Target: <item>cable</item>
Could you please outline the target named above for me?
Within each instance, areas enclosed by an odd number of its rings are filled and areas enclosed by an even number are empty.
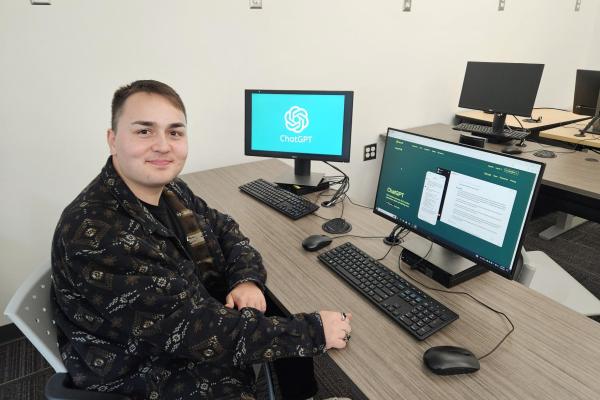
[[[520,126],[523,131],[527,131],[526,130],[519,119],[514,115],[511,114],[511,116],[515,119],[516,119]],[[509,128],[510,130],[510,127]]]
[[[480,361],[486,357],[492,354],[508,337],[515,330],[515,326],[508,316],[504,313],[495,309],[471,295],[470,293],[461,291],[452,291],[441,289],[434,288],[422,283],[411,275],[404,271],[401,267],[401,258],[399,255],[398,262],[398,268],[401,273],[406,276],[412,281],[422,286],[429,290],[441,292],[445,293],[465,295],[469,297],[476,302],[499,315],[503,316],[508,322],[511,326],[511,328],[507,334],[494,346],[492,350],[480,357],[477,357]],[[431,240],[431,244],[428,252],[415,263],[415,266],[419,264],[428,257],[433,247],[433,243]]]
[[[362,207],[365,208],[372,210],[374,208],[372,207],[371,207],[363,205],[356,203],[353,201],[352,201],[350,197],[346,194],[346,196],[350,203],[356,206]]]
[[[567,112],[571,112],[569,111],[564,109],[549,107],[535,107],[534,110],[541,110],[545,109],[552,110],[557,110]]]
[[[334,195],[333,195],[332,199],[327,202],[329,206],[335,205],[339,200],[349,189],[349,177],[341,170],[335,166],[326,161],[322,161],[327,165],[341,173],[344,177],[341,182],[341,184]]]
[[[538,148],[527,151],[523,151],[522,153],[534,153],[540,150],[544,150],[548,148],[557,148],[557,146],[542,143],[529,140],[527,140],[529,143],[538,145],[539,147]],[[570,151],[559,151],[549,150],[556,154],[566,154],[578,152],[577,147],[580,143],[581,142],[587,140],[597,140],[595,139],[582,139],[575,143],[574,142],[574,146],[571,148],[566,148]]]
[[[384,236],[364,236],[348,234],[342,234],[344,235],[336,236],[332,236],[332,239],[337,239],[347,237],[352,237],[366,239],[381,239],[386,237]]]
[[[411,232],[403,228],[399,233],[398,231],[398,235],[404,231],[406,231],[406,232],[402,237],[398,237],[399,241],[398,243],[389,245],[390,246],[388,250],[385,255],[379,258],[375,259],[377,261],[381,261],[387,257],[387,256],[391,251],[393,247],[399,246],[403,242],[405,237]]]

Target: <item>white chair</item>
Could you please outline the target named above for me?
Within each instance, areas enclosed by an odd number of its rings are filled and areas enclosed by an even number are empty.
[[[51,286],[51,266],[49,261],[32,273],[18,289],[5,309],[4,314],[22,331],[25,336],[43,356],[56,372],[47,383],[45,389],[45,395],[48,400],[130,400],[130,398],[121,394],[93,392],[75,389],[60,356],[50,294]],[[265,362],[264,367],[267,389],[267,396],[268,400],[275,400],[269,367]]]
[[[32,273],[18,289],[5,309],[4,314],[22,331],[25,336],[43,356],[56,372],[47,383],[45,389],[45,395],[48,400],[130,400],[127,396],[109,393],[90,392],[74,388],[59,353],[50,295],[51,285],[51,267],[49,261]]]

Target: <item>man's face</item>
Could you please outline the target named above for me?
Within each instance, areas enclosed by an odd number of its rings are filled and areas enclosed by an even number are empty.
[[[123,106],[121,115],[118,120],[116,132],[109,128],[107,135],[108,142],[116,170],[129,187],[138,197],[155,192],[174,179],[181,171],[184,165],[188,151],[186,125],[186,120],[183,112],[176,108],[165,98],[159,95],[139,92],[128,97]]]

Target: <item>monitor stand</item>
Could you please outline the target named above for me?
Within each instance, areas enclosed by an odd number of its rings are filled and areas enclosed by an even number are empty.
[[[586,133],[596,134],[600,133],[600,114],[597,114],[592,118],[584,128],[580,130],[580,133],[574,135],[574,136],[579,137],[586,137]]]
[[[486,268],[471,261],[447,249],[420,237],[413,237],[402,244],[403,248],[401,255],[402,260],[414,269],[416,269],[445,286],[451,287],[481,274],[487,271]]]
[[[324,174],[322,173],[310,173],[310,164],[311,160],[303,159],[296,159],[294,162],[294,172],[290,171],[283,174],[276,178],[274,181],[277,185],[287,190],[300,195],[325,190],[329,188],[329,182],[323,180]]]

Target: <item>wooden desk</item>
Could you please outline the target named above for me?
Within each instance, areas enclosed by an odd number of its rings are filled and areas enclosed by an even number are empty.
[[[559,126],[591,118],[587,116],[561,110],[549,109],[534,109],[531,115],[535,118],[542,117],[542,121],[538,123],[525,122],[526,117],[515,117],[511,115],[507,115],[506,120],[506,124],[512,128],[521,129],[521,125],[527,130],[533,132],[537,132]],[[464,110],[456,113],[456,117],[460,120],[464,120],[468,122],[483,122],[491,125],[494,115],[475,110]]]
[[[580,129],[583,129],[589,121],[589,119],[587,120],[578,122],[542,131],[539,134],[540,137],[574,144],[587,147],[600,148],[600,134],[596,134],[586,133],[586,137],[578,137],[574,134],[578,134]]]
[[[469,348],[478,356],[487,353],[510,328],[503,319],[463,296],[428,291],[431,295],[458,312],[461,318],[423,342],[416,341],[317,261],[317,254],[303,251],[300,244],[307,235],[321,233],[322,219],[310,215],[295,222],[238,191],[239,185],[260,177],[271,180],[291,167],[277,160],[267,160],[189,174],[182,177],[198,195],[204,198],[208,204],[232,215],[262,255],[269,275],[268,288],[291,313],[324,309],[349,311],[354,315],[352,340],[345,351],[329,351],[331,357],[366,395],[372,399],[591,399],[599,397],[600,383],[597,374],[600,369],[600,325],[519,284],[489,272],[455,288],[468,291],[480,299],[509,314],[517,329],[496,352],[482,361],[481,370],[474,374],[443,377],[432,374],[423,366],[422,357],[425,350],[435,345],[457,345]],[[375,215],[371,211],[346,203],[344,215],[354,227],[352,234],[374,236],[388,234],[393,224]],[[343,238],[333,243],[337,245],[349,240],[375,257],[383,256],[388,248],[378,239]],[[399,249],[395,247],[382,263],[396,271]],[[331,209],[319,208],[318,214],[328,217],[339,216],[339,207]],[[420,279],[435,287],[442,287],[421,275]]]

